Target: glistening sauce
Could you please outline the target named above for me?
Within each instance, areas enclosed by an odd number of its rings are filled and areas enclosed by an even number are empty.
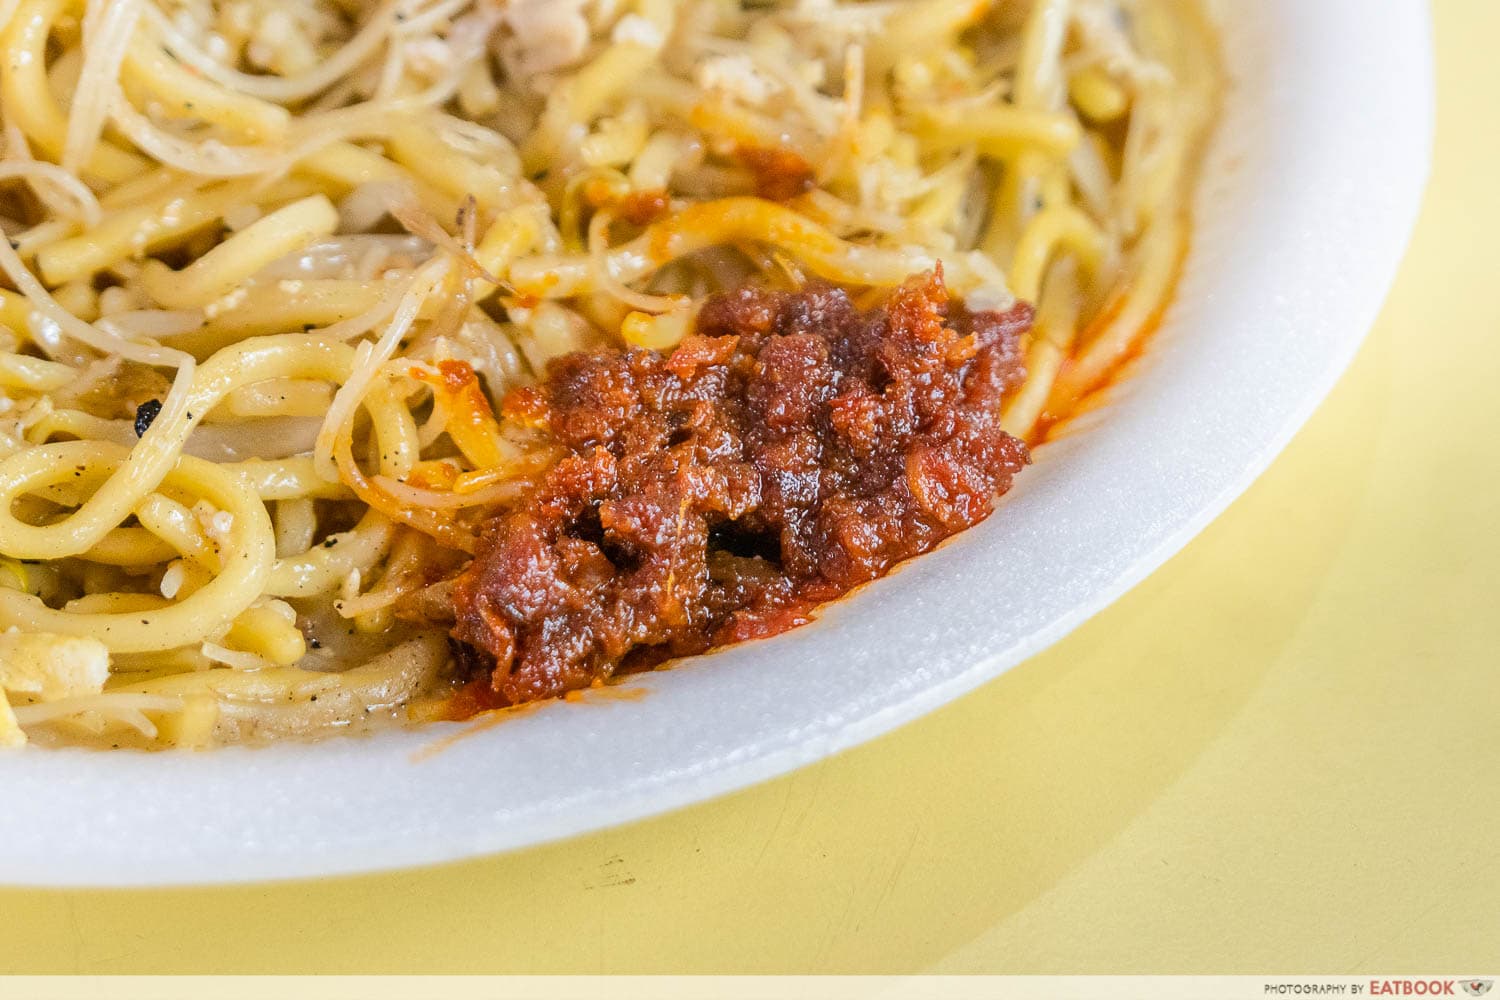
[[[540,385],[515,391],[503,404],[508,416],[545,428],[563,449],[563,457],[522,501],[486,527],[476,556],[452,587],[454,636],[460,665],[478,678],[455,697],[454,715],[553,697],[628,670],[795,627],[816,608],[982,520],[1028,459],[1025,445],[1000,429],[1000,401],[1022,379],[1020,343],[1032,316],[1024,304],[1005,312],[971,312],[949,301],[939,273],[911,280],[878,308],[862,312],[836,287],[783,293],[749,288],[707,302],[693,334],[668,355],[621,348],[574,354],[554,361]]]

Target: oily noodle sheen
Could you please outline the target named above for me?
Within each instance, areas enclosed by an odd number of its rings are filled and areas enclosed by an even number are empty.
[[[1005,403],[1005,427],[1030,438],[1113,372],[1161,313],[1185,249],[1192,175],[1219,86],[1213,42],[1186,0],[19,0],[0,0],[0,227],[0,582],[0,741],[179,747],[314,733],[376,717],[418,717],[449,689],[445,636],[401,624],[394,607],[462,566],[479,525],[551,461],[545,438],[493,416],[492,403],[562,353],[615,342],[668,349],[688,331],[707,296],[751,282],[781,288],[833,282],[864,304],[941,261],[950,289],[974,311],[1036,303],[1025,385]]]

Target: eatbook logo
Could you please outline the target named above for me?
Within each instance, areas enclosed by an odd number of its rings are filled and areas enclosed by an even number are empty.
[[[1477,997],[1482,996],[1490,992],[1494,984],[1494,980],[1481,980],[1475,979],[1469,980],[1461,981],[1461,985],[1464,991],[1469,995]]]

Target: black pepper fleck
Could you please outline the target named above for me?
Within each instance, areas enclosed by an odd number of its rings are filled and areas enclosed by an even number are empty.
[[[143,436],[159,414],[163,406],[159,399],[150,399],[137,406],[134,423],[134,430],[138,438]]]

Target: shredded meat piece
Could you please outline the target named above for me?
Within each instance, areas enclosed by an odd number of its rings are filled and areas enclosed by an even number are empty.
[[[789,149],[748,146],[738,148],[738,157],[754,178],[757,196],[774,201],[787,201],[815,187],[816,171],[800,155]]]
[[[515,390],[503,403],[508,415],[547,427],[566,454],[521,505],[486,526],[476,557],[453,583],[454,636],[463,662],[489,676],[479,708],[557,696],[615,673],[792,627],[807,620],[811,610],[983,519],[1028,459],[1026,447],[999,427],[1000,400],[1021,378],[1019,341],[1033,314],[1025,304],[999,314],[950,307],[940,272],[911,280],[878,309],[863,313],[836,287],[789,293],[746,288],[707,302],[695,332],[668,356],[640,349],[574,353],[553,361],[541,385]]]
[[[564,69],[576,63],[587,52],[590,36],[589,24],[585,14],[586,0],[513,0],[500,9],[501,23],[508,31],[499,44],[500,58],[511,79],[523,80]]]
[[[670,209],[670,200],[667,192],[662,189],[644,191],[633,191],[620,202],[619,209],[621,217],[638,226],[645,226],[666,214]]]

